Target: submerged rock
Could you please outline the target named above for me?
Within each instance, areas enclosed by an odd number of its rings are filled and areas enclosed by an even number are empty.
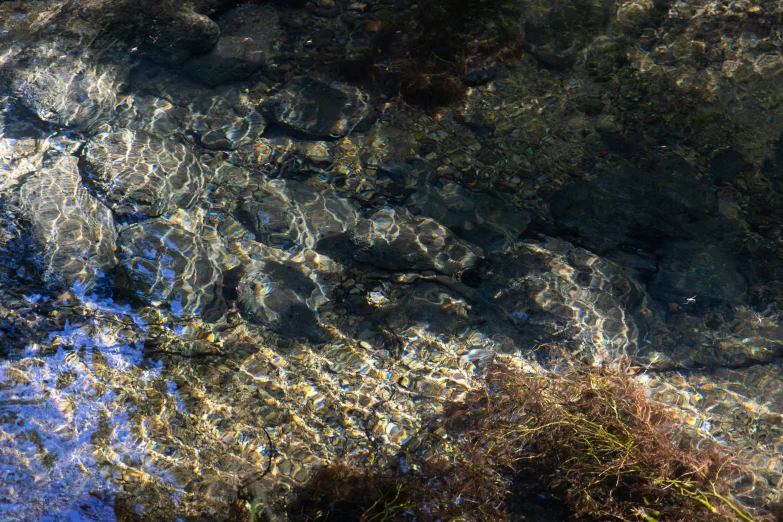
[[[200,313],[215,299],[217,289],[222,279],[221,273],[210,259],[209,251],[199,236],[163,218],[157,218],[126,228],[119,235],[120,263],[123,270],[124,280],[120,282],[121,287],[131,295],[145,303],[155,306],[168,303],[174,316]]]
[[[357,261],[390,270],[434,270],[449,275],[457,275],[478,263],[480,258],[470,246],[455,236],[450,230],[431,218],[415,217],[406,209],[385,208],[376,213],[369,219],[361,219],[350,237],[356,247],[352,254]]]
[[[45,153],[51,144],[46,134],[39,128],[31,123],[24,120],[20,121],[15,117],[16,105],[4,98],[0,98],[3,109],[0,113],[0,159],[0,192],[18,185],[25,176],[38,170],[41,166],[44,160]]]
[[[523,12],[524,21],[525,40],[533,46],[533,54],[539,62],[548,67],[565,70],[575,64],[583,50],[603,29],[609,25],[614,7],[614,2],[606,0],[570,0],[563,2],[543,3],[531,2]]]
[[[86,147],[85,158],[89,167],[94,173],[94,181],[99,190],[104,194],[108,205],[119,215],[132,217],[140,214],[151,217],[158,216],[170,210],[189,207],[200,197],[205,185],[205,168],[198,157],[187,147],[171,139],[163,139],[143,131],[132,131],[125,129],[117,132],[105,132],[94,137]]]
[[[523,242],[492,264],[492,274],[482,281],[478,289],[480,295],[492,295],[491,304],[500,308],[506,316],[524,329],[534,325],[549,324],[562,335],[567,328],[568,346],[597,361],[615,360],[622,355],[636,356],[645,346],[644,341],[655,321],[653,303],[643,285],[628,277],[621,266],[560,239],[543,236],[539,240]]]
[[[413,215],[431,218],[441,223],[459,238],[480,247],[486,253],[500,251],[513,243],[531,222],[529,213],[519,209],[499,195],[486,191],[470,189],[455,181],[439,177],[434,167],[426,161],[414,160],[405,162],[390,162],[377,169],[373,178],[373,188],[385,197],[386,201],[398,203],[407,208]]]
[[[654,280],[650,286],[650,291],[653,296],[664,302],[669,302],[682,305],[690,298],[696,298],[695,305],[715,303],[739,304],[746,291],[746,285],[737,270],[733,258],[721,249],[717,244],[702,240],[703,241],[679,241],[671,243],[659,252],[661,260]]]
[[[317,179],[311,179],[303,182],[287,181],[280,180],[268,183],[254,193],[252,198],[245,201],[241,206],[240,215],[253,231],[260,242],[286,250],[296,248],[317,249],[320,242],[343,234],[352,229],[358,222],[358,212],[347,199],[338,197],[330,186]]]
[[[517,209],[509,202],[489,193],[467,189],[452,181],[440,181],[432,185],[428,185],[411,195],[406,204],[413,214],[426,216],[437,220],[450,229],[457,237],[482,248],[486,253],[501,251],[514,243],[530,222],[530,215],[525,211]]]
[[[315,139],[339,138],[354,132],[362,132],[368,129],[376,119],[376,114],[368,95],[357,88],[340,82],[327,83],[309,76],[299,76],[290,80],[283,89],[263,104],[261,109],[266,117],[294,136]]]
[[[274,44],[281,40],[277,10],[269,5],[248,5],[239,9],[231,10],[215,18],[221,29],[221,36],[214,48],[207,54],[191,58],[183,67],[183,72],[193,80],[213,87],[225,83],[246,79],[267,65],[274,55]]]
[[[88,51],[78,52],[70,52],[55,45],[43,45],[32,51],[25,62],[25,66],[14,71],[13,87],[23,103],[37,114],[43,120],[78,130],[91,130],[109,119],[117,102],[117,92],[126,75],[126,69],[122,63],[106,64],[97,64],[93,62]]]
[[[209,17],[194,10],[192,4],[188,2],[149,0],[84,0],[80,6],[80,16],[90,21],[94,26],[103,28],[101,41],[108,45],[118,41],[123,42],[135,53],[156,62],[170,66],[180,65],[191,56],[209,52],[215,45],[220,35],[219,26]]]
[[[324,332],[319,329],[313,296],[318,293],[318,285],[308,277],[303,268],[296,263],[267,261],[261,269],[251,272],[242,279],[237,288],[239,297],[238,303],[240,308],[250,321],[260,324],[282,335],[290,337],[300,337],[316,339],[322,336]]]
[[[599,254],[603,254],[619,245],[629,245],[651,251],[661,242],[673,239],[690,239],[707,234],[719,234],[729,240],[730,232],[736,230],[736,224],[717,214],[717,198],[715,190],[698,181],[694,169],[679,158],[672,158],[649,173],[632,168],[601,173],[596,180],[575,183],[560,191],[550,204],[551,211],[558,223],[574,235],[578,243]]]
[[[191,105],[191,113],[189,127],[197,134],[199,142],[203,147],[214,150],[225,149],[232,150],[253,142],[263,133],[266,123],[262,115],[256,111],[250,102],[247,95],[233,89],[209,98],[203,98]]]
[[[101,277],[106,275],[117,263],[114,253],[115,249],[116,234],[111,212],[82,186],[75,156],[61,156],[52,160],[50,164],[43,166],[25,182],[20,191],[20,203],[23,214],[32,224],[32,235],[40,252],[39,262],[47,280],[56,285],[75,286],[78,291],[89,291]]]

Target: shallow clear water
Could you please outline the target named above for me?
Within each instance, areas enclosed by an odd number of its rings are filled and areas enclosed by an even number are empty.
[[[534,368],[553,364],[557,346],[589,364],[609,364],[627,356],[652,396],[682,413],[683,437],[699,447],[717,442],[742,456],[754,475],[733,493],[751,507],[761,507],[783,495],[783,400],[781,303],[783,289],[783,146],[780,137],[781,42],[773,29],[781,7],[762,2],[513,2],[505,4],[422,2],[194,2],[16,0],[0,2],[0,485],[0,520],[230,520],[236,499],[251,495],[270,519],[281,515],[292,490],[325,463],[393,460],[448,401],[466,394],[492,359]]]

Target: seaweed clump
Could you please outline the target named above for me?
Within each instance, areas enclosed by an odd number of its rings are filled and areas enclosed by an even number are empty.
[[[444,416],[411,443],[397,464],[376,465],[364,470],[341,463],[320,469],[289,506],[288,519],[299,521],[340,520],[350,521],[435,520],[496,521],[515,520],[611,520],[656,522],[660,521],[773,520],[772,516],[752,512],[731,497],[731,485],[747,476],[740,463],[718,446],[698,450],[677,441],[680,423],[673,411],[647,398],[642,387],[622,368],[613,369],[572,366],[554,371],[526,372],[495,364],[486,371],[485,386],[446,406]],[[542,498],[552,499],[549,505],[541,506]]]

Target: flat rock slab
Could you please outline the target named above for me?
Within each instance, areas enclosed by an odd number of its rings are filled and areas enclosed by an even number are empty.
[[[368,95],[357,88],[340,82],[328,83],[309,76],[300,76],[292,79],[275,95],[262,105],[261,110],[267,119],[276,123],[284,130],[294,136],[315,139],[340,138],[352,132],[364,132],[376,121],[376,114]]]

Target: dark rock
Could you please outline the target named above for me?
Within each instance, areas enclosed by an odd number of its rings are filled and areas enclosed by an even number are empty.
[[[775,146],[775,160],[765,162],[764,170],[778,193],[783,193],[783,139],[780,139]]]
[[[371,58],[377,41],[367,33],[362,31],[351,33],[344,47],[344,60],[348,61],[359,62]]]
[[[338,6],[328,8],[319,6],[313,9],[313,15],[324,18],[334,18],[340,14],[340,10]]]
[[[486,137],[494,134],[496,127],[494,124],[479,120],[480,121],[475,121],[457,113],[454,117],[457,122],[474,132],[478,136]]]
[[[323,47],[325,47],[335,42],[337,35],[334,31],[324,28],[320,28],[312,32],[309,39],[307,41],[306,45],[317,49]]]
[[[279,39],[280,30],[277,10],[267,5],[249,5],[228,12],[216,18],[221,31],[220,38],[214,48],[207,54],[191,58],[183,67],[183,72],[195,81],[213,86],[245,79],[262,69],[274,60],[275,52],[272,45]]]
[[[202,313],[214,300],[221,281],[221,274],[209,257],[207,248],[198,235],[183,229],[162,217],[125,228],[119,235],[120,255],[120,264],[122,268],[121,290],[149,305],[157,306],[168,303],[174,316]]]
[[[154,27],[149,29],[153,34],[153,48],[147,46],[151,59],[169,65],[180,65],[190,56],[208,53],[216,44],[220,35],[220,31],[218,25],[208,17],[192,11],[185,10],[174,14],[169,20],[158,22]]]
[[[531,44],[533,55],[543,65],[556,69],[566,69],[574,65],[583,49],[609,24],[614,3],[609,0],[594,2],[587,0],[569,0],[546,5],[532,6],[526,10],[524,16],[525,39]]]
[[[238,302],[240,309],[250,321],[260,324],[284,336],[316,340],[323,336],[324,332],[320,330],[316,313],[313,309],[312,296],[317,290],[317,286],[297,264],[291,262],[281,263],[266,261],[262,269],[253,271],[243,278],[238,286]]]
[[[527,212],[517,209],[507,201],[489,193],[467,189],[455,182],[440,179],[436,184],[426,185],[411,195],[406,204],[413,214],[430,217],[440,222],[461,239],[480,247],[485,253],[500,252],[514,243],[530,222],[530,216]]]
[[[717,199],[714,189],[696,180],[691,168],[680,160],[669,160],[652,171],[646,172],[629,167],[620,170],[601,173],[595,181],[577,182],[560,191],[550,203],[550,209],[558,225],[567,228],[576,242],[601,255],[621,245],[637,248],[650,252],[672,239],[694,239],[700,236],[712,235],[731,242],[738,231],[737,224],[717,213]]]
[[[746,284],[737,272],[733,258],[715,243],[702,240],[698,241],[679,241],[671,243],[659,251],[661,259],[655,279],[650,286],[650,293],[660,301],[683,305],[687,299],[696,298],[695,306],[723,303],[731,305],[739,304],[746,291]]]
[[[616,37],[606,35],[602,35],[595,39],[592,44],[588,47],[586,59],[586,70],[591,76],[595,77],[597,81],[608,81],[611,76],[617,68],[623,64],[625,60],[625,54],[623,46]]]
[[[422,216],[434,219],[461,239],[479,247],[486,253],[502,250],[514,242],[530,223],[530,214],[518,209],[497,195],[466,188],[456,182],[438,178],[435,168],[421,159],[405,162],[393,162],[379,167],[376,172],[373,188],[389,201],[399,202],[415,216]]]
[[[249,0],[198,0],[195,6],[198,11],[208,15],[236,7],[241,4],[245,3]]]
[[[740,153],[733,149],[729,149],[721,152],[713,158],[710,169],[711,176],[717,182],[731,182],[750,165]]]
[[[316,139],[338,138],[353,132],[362,132],[368,129],[376,119],[376,114],[367,94],[354,87],[339,82],[327,83],[309,76],[300,76],[290,80],[282,90],[261,106],[261,110],[267,119],[276,123],[287,132],[295,136]]]
[[[497,74],[497,68],[494,66],[485,66],[472,69],[465,74],[462,79],[465,84],[471,86],[477,86],[485,84],[493,80]]]
[[[304,10],[291,10],[289,11],[284,11],[281,16],[280,23],[293,29],[302,29],[310,23],[310,14]]]
[[[637,152],[641,152],[641,137],[637,135],[626,136],[618,132],[606,132],[600,133],[602,141],[609,151],[618,156],[624,158],[629,159]]]
[[[264,55],[248,53],[243,37],[227,36],[220,39],[213,50],[208,54],[190,59],[183,67],[183,72],[193,80],[213,87],[222,84],[246,79],[262,68],[265,63]]]
[[[604,103],[600,99],[588,97],[583,100],[579,107],[582,112],[587,116],[596,116],[604,111]]]
[[[186,3],[156,0],[114,0],[110,2],[88,2],[82,6],[81,16],[94,24],[105,28],[105,37],[124,42],[139,55],[168,66],[178,66],[191,56],[209,52],[217,42],[220,35],[220,30],[217,24],[207,16],[198,12]]]

